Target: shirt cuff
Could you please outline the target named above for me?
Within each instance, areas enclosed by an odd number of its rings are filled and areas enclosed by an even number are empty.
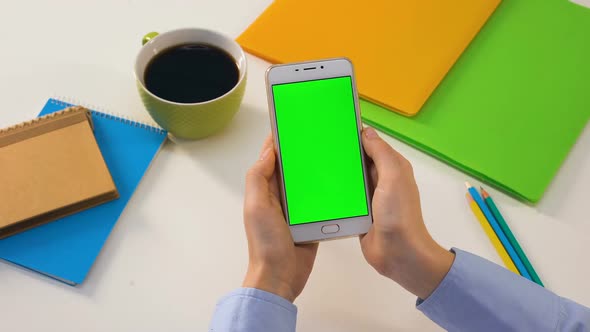
[[[228,301],[231,301],[234,297],[249,299],[253,301],[261,301],[271,305],[275,305],[284,309],[296,315],[297,313],[297,307],[292,303],[284,298],[272,293],[258,289],[254,288],[249,288],[243,287],[235,290],[220,299],[218,306]]]
[[[239,288],[226,295],[218,302],[210,327],[210,331],[226,331],[239,332],[262,331],[294,332],[296,327],[297,307],[287,300],[277,295],[268,292],[253,288]]]
[[[462,258],[463,252],[454,248],[453,247],[450,251],[454,253],[455,257],[450,269],[447,274],[440,283],[435,290],[431,293],[429,297],[425,300],[418,298],[416,302],[416,308],[423,312],[426,313],[436,310],[437,306],[439,305],[440,299],[445,297],[448,292],[449,287],[456,282],[458,271],[458,266]]]

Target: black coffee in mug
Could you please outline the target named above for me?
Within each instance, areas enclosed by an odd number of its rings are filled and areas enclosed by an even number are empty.
[[[194,103],[203,102],[217,98],[228,92],[239,82],[239,69],[233,57],[223,50],[211,45],[200,43],[192,43],[174,46],[159,52],[147,65],[144,74],[145,87],[152,93],[161,98],[169,101],[181,103]]]

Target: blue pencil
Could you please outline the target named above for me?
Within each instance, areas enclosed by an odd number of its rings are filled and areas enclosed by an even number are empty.
[[[517,254],[513,247],[510,243],[500,227],[497,221],[494,217],[492,213],[489,209],[476,189],[467,182],[466,181],[466,186],[470,194],[482,211],[484,215],[500,241],[504,247],[520,273],[524,277],[534,282],[531,277],[522,261]]]

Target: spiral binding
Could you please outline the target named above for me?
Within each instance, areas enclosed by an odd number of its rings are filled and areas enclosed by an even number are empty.
[[[50,99],[50,103],[63,107],[70,107],[76,105],[82,106],[88,108],[94,116],[100,117],[121,122],[128,125],[133,126],[151,131],[160,134],[165,135],[168,133],[156,124],[152,122],[148,123],[132,120],[127,117],[122,115],[118,113],[107,112],[101,107],[91,104],[83,103],[78,100],[71,98],[67,97],[55,96]]]
[[[72,112],[76,111],[80,109],[79,107],[72,107],[72,105],[68,105],[66,109],[56,112],[40,117],[11,126],[4,128],[0,128],[0,134],[2,134],[15,130],[21,129],[46,120],[51,119],[63,114]]]

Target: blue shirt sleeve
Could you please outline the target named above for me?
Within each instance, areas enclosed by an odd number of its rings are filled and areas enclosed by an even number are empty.
[[[218,303],[209,328],[209,332],[254,332],[265,331],[288,332],[295,332],[296,326],[297,309],[295,305],[283,298],[274,294],[264,291],[252,288],[239,288],[221,299]]]
[[[447,275],[432,294],[424,301],[418,299],[417,308],[433,321],[445,329],[454,331],[590,331],[590,309],[563,298],[532,282],[480,257],[454,248],[455,260]]]

